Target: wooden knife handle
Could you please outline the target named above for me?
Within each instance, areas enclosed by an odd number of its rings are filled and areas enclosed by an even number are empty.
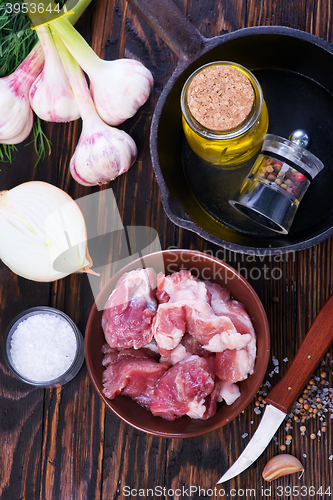
[[[271,404],[287,414],[289,412],[294,402],[310,378],[333,341],[333,296],[331,296],[324,305],[306,335],[291,365],[286,373],[277,384],[273,386],[265,399],[267,403]]]

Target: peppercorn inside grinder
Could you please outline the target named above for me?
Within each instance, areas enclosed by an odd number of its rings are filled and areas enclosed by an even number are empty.
[[[309,145],[309,138],[306,132],[302,130],[292,132],[288,140],[277,135],[267,134],[263,143],[261,153],[257,158],[249,174],[244,181],[239,191],[229,202],[238,211],[271,230],[281,234],[288,234],[300,202],[314,177],[324,168],[323,163],[305,148]]]
[[[189,145],[196,155],[207,162],[225,169],[232,169],[249,160],[259,152],[268,128],[268,114],[261,87],[254,75],[241,65],[231,62],[219,61],[204,65],[192,73],[185,83],[181,95],[182,124],[185,136]]]

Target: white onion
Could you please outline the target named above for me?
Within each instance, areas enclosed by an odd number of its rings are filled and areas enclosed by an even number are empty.
[[[87,250],[87,240],[85,220],[78,206],[72,198],[60,189],[46,182],[32,181],[19,185],[8,191],[0,191],[0,259],[15,273],[25,278],[36,281],[53,281],[78,271],[87,271],[92,263]]]

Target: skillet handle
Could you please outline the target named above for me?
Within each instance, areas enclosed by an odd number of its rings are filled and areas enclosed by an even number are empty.
[[[203,47],[205,39],[193,25],[189,21],[172,0],[126,0],[137,12],[179,57],[181,59],[186,60],[191,59],[198,55]]]

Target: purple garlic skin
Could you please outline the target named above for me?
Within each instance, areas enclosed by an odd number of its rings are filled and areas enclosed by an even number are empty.
[[[83,185],[88,186],[102,185],[107,183],[128,170],[135,160],[137,153],[137,149],[134,140],[125,132],[109,126],[103,123],[99,118],[92,115],[83,122],[83,129],[76,149],[70,163],[70,170],[73,177],[77,182]]]
[[[34,80],[42,69],[44,59],[41,47],[37,45],[15,71],[10,75],[0,79],[0,143],[5,144],[17,144],[25,140],[29,135],[31,131],[33,123],[33,113],[29,101],[29,90]]]
[[[76,100],[71,88],[69,80],[61,60],[52,35],[47,26],[40,26],[36,31],[43,49],[45,60],[45,64],[41,73],[33,83],[30,90],[29,97],[31,106],[35,113],[43,120],[51,122],[68,122],[78,119],[80,115]]]
[[[133,59],[117,59],[119,60],[109,61],[99,60],[98,67],[98,71],[89,74],[91,94],[98,113],[104,122],[110,125],[118,125],[134,115],[138,110],[147,100],[150,94],[153,84],[153,77],[149,70],[141,63]]]
[[[70,89],[70,85],[66,74],[62,71],[60,66],[56,76],[49,74],[45,64],[45,68],[32,85],[29,96],[31,106],[35,113],[43,120],[51,122],[67,122],[77,120],[80,116],[76,101],[73,94]]]

